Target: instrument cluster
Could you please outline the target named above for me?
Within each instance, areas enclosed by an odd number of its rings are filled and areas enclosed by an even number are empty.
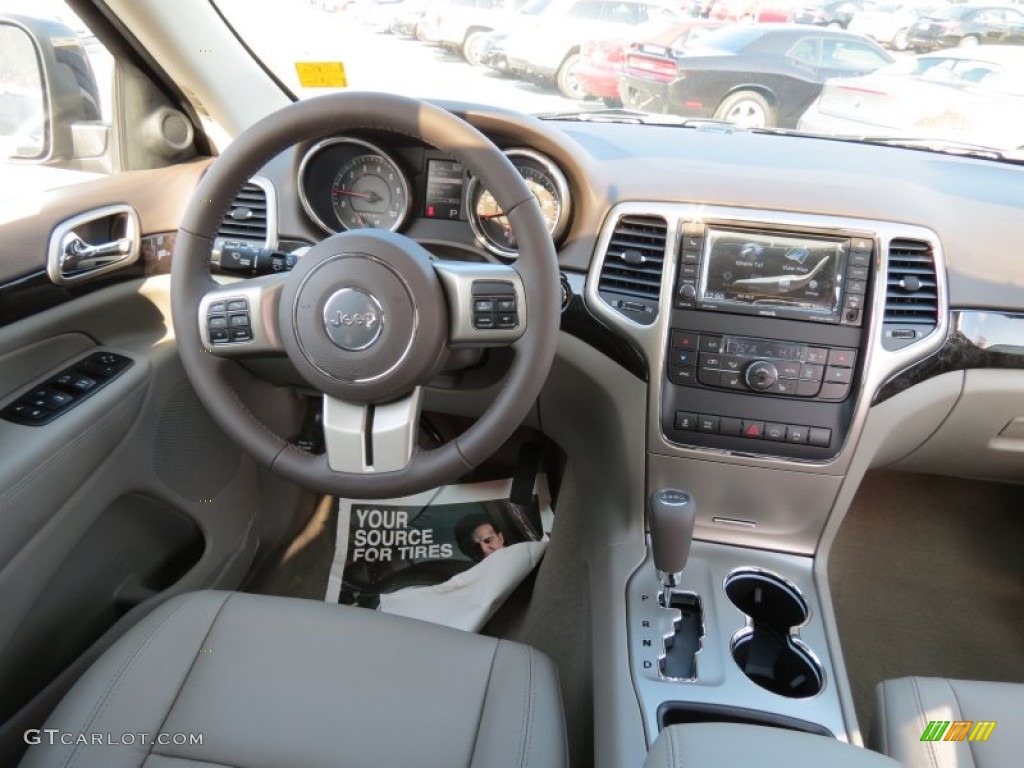
[[[518,255],[517,243],[507,217],[492,195],[464,165],[439,151],[426,147],[392,146],[380,140],[372,142],[361,137],[342,136],[325,139],[310,147],[303,156],[298,171],[298,188],[303,208],[314,223],[328,234],[365,227],[414,234],[415,227],[425,221],[445,221],[466,227],[463,238],[503,259],[515,259]],[[556,246],[568,227],[572,205],[568,181],[560,169],[549,157],[529,148],[511,148],[503,150],[535,196]]]

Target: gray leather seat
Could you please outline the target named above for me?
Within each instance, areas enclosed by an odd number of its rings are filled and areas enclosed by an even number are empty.
[[[222,592],[198,592],[169,600],[128,632],[89,669],[49,718],[45,728],[58,730],[50,746],[48,734],[26,754],[23,766],[180,768],[321,766],[556,767],[567,765],[566,737],[556,670],[548,657],[526,646],[354,608],[301,600]],[[81,743],[80,734],[103,743]],[[187,743],[194,734],[201,736],[202,744]],[[153,743],[161,733],[167,744]]]
[[[702,723],[672,726],[661,731],[653,745],[644,764],[644,768],[823,768],[901,768],[893,760],[865,749],[824,736],[772,727],[729,723]]]
[[[909,768],[1014,768],[1022,764],[1021,751],[1024,745],[1024,684],[954,680],[942,678],[906,677],[881,682],[875,690],[875,713],[870,738],[871,747],[893,757]],[[940,732],[940,740],[921,740],[932,721],[944,725],[932,726]],[[991,730],[978,724],[982,722],[997,723]]]

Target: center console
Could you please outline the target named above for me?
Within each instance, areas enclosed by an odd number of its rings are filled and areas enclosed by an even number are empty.
[[[616,335],[628,341],[648,363],[645,490],[649,497],[664,488],[682,489],[698,503],[688,564],[673,584],[660,579],[648,538],[646,559],[612,576],[626,585],[624,611],[629,673],[649,745],[667,725],[718,720],[780,726],[852,740],[855,732],[844,669],[831,653],[836,635],[826,585],[819,582],[814,554],[854,455],[875,392],[902,370],[938,350],[949,328],[942,249],[934,232],[918,226],[828,216],[673,203],[622,203],[614,208],[601,234],[584,292],[588,309]],[[647,514],[644,528],[653,536],[652,518]]]

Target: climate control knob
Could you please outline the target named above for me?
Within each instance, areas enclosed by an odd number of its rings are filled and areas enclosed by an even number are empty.
[[[776,368],[772,363],[765,361],[756,361],[748,366],[745,371],[744,377],[748,386],[755,390],[762,391],[770,389],[778,379],[778,372]]]

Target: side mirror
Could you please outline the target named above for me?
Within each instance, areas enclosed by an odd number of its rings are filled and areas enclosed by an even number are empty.
[[[67,26],[52,20],[16,15],[0,16],[0,156],[33,163],[53,163],[103,155],[106,151],[109,128],[102,122],[98,86],[86,53],[78,36]]]

